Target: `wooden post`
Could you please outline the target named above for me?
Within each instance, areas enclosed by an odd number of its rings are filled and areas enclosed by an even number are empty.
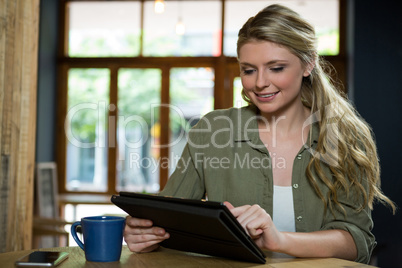
[[[32,229],[34,161],[36,122],[37,68],[39,13],[39,0],[0,0],[0,154],[0,252],[31,249]]]

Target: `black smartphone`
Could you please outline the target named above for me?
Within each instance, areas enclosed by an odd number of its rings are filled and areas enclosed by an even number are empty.
[[[15,266],[18,267],[54,267],[61,263],[63,261],[68,258],[68,253],[66,252],[60,252],[40,251],[35,251],[23,257],[15,262]]]

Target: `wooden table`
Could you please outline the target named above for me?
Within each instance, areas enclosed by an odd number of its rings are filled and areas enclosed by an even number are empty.
[[[371,266],[334,258],[295,258],[284,256],[273,256],[267,253],[267,263],[264,265],[208,256],[199,254],[189,253],[162,248],[155,252],[139,254],[133,253],[124,245],[122,254],[119,262],[99,263],[101,262],[86,262],[84,252],[78,247],[65,247],[46,249],[39,249],[42,251],[46,250],[51,251],[62,251],[69,252],[69,258],[58,266],[60,268],[79,268],[83,267],[90,268],[101,268],[105,267],[109,268],[142,267],[210,267],[269,267],[284,268],[303,267],[307,268],[322,267],[328,268],[335,267],[374,267]],[[0,254],[0,266],[6,268],[10,268],[14,267],[14,262],[21,257],[29,253],[34,250],[26,250],[24,251],[10,252]]]

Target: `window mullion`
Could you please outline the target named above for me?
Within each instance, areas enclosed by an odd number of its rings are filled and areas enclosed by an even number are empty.
[[[224,56],[224,40],[225,22],[225,0],[220,0],[222,1],[221,14],[221,28],[220,43],[221,45],[220,50],[220,55],[221,57]]]
[[[117,121],[118,111],[117,107],[118,95],[118,67],[110,67],[110,98],[108,122],[108,175],[107,181],[108,188],[107,193],[112,194],[116,192],[116,177],[117,145]]]
[[[161,102],[160,111],[160,115],[159,119],[161,128],[160,147],[160,159],[169,159],[169,150],[168,143],[169,145],[170,125],[169,109],[170,99],[169,95],[170,79],[170,66],[166,66],[162,69]],[[160,190],[162,190],[166,184],[169,174],[169,169],[164,165],[160,165],[159,170],[160,168]]]
[[[139,39],[140,39],[139,45],[140,47],[139,56],[141,57],[143,56],[143,52],[144,32],[144,0],[141,0],[141,4],[140,19],[140,35]]]

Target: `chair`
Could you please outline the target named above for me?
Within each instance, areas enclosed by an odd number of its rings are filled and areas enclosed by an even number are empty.
[[[73,223],[71,223],[59,218],[58,190],[57,185],[57,167],[55,162],[42,162],[36,164],[35,173],[35,190],[34,192],[35,202],[33,222],[33,235],[32,244],[33,248],[68,246],[69,242],[69,232],[64,230],[65,226]]]

